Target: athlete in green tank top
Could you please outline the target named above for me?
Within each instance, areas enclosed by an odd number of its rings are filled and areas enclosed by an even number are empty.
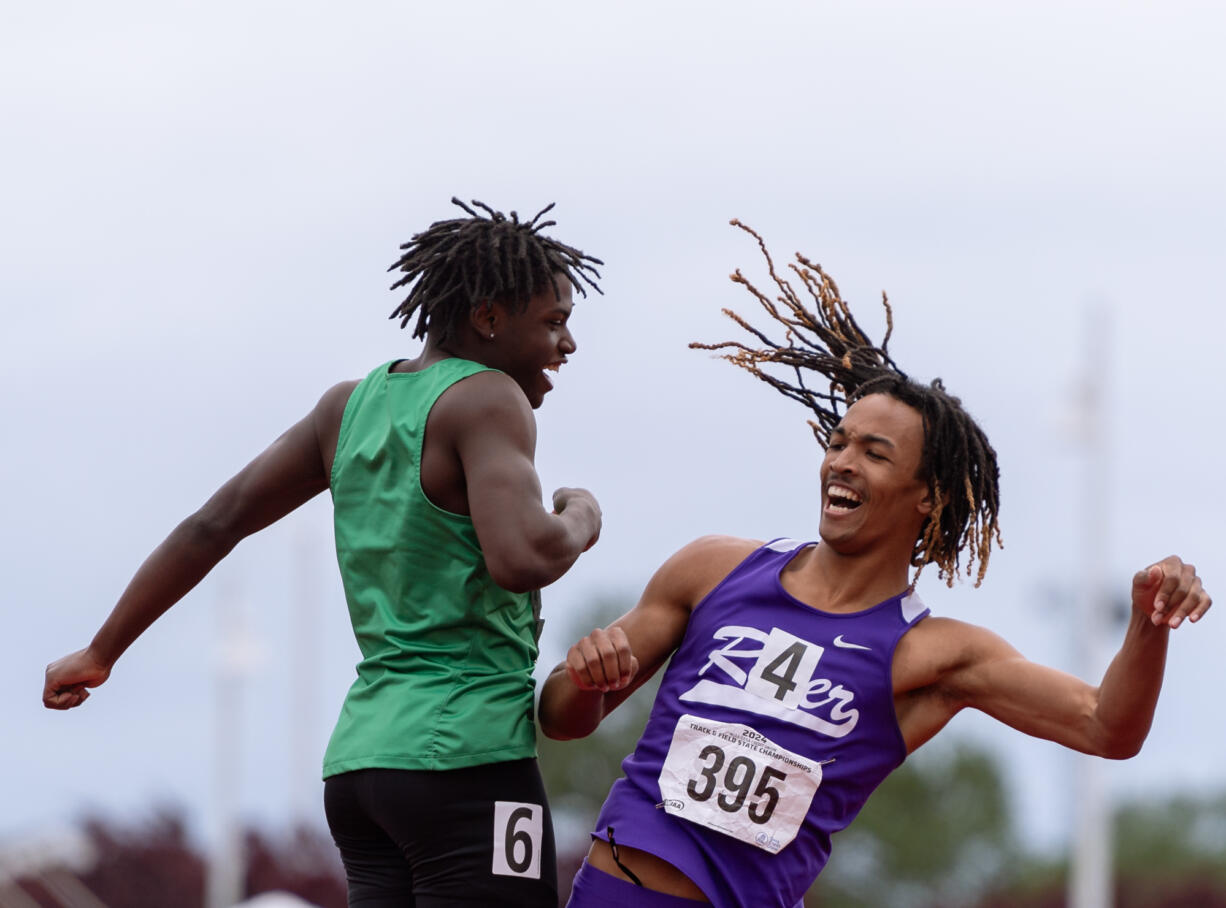
[[[362,768],[446,769],[535,756],[533,701],[539,592],[513,593],[498,586],[489,575],[471,517],[443,510],[427,498],[419,481],[426,419],[440,394],[486,367],[461,359],[444,359],[419,372],[389,372],[392,362],[376,368],[352,393],[345,408],[331,475],[336,549],[349,610],[362,658],[324,758],[324,777]]]
[[[402,246],[399,286],[411,288],[393,315],[426,341],[418,356],[382,365],[363,381],[343,381],[325,392],[314,408],[184,520],[142,564],[89,645],[48,665],[42,698],[48,709],[72,709],[107,679],[117,659],[147,627],[197,584],[236,544],[327,489],[333,493],[338,558],[361,660],[325,757],[325,813],[346,869],[350,902],[371,908],[410,904],[557,907],[554,838],[535,753],[532,668],[536,657],[537,591],[560,577],[599,536],[602,515],[594,497],[584,489],[558,488],[547,510],[535,466],[535,410],[552,387],[551,377],[577,349],[569,325],[574,289],[594,288],[598,261],[539,232],[553,221],[520,220],[474,202],[488,217],[453,199],[469,216],[435,223]]]

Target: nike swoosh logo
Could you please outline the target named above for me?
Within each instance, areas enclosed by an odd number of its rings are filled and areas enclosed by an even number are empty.
[[[833,641],[835,647],[842,648],[862,650],[867,650],[871,651],[871,647],[845,641],[842,635],[838,635]]]

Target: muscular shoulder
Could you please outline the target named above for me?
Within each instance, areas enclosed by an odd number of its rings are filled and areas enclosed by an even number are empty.
[[[505,408],[509,406],[518,409],[521,405],[528,408],[528,403],[522,391],[512,378],[504,373],[493,370],[483,370],[458,380],[446,390],[439,401],[449,400],[452,406],[463,406],[479,410],[489,410]]]
[[[322,395],[311,414],[318,446],[326,472],[330,474],[337,446],[343,414],[352,392],[360,384],[360,380],[349,380],[335,384]]]
[[[703,561],[720,561],[735,558],[738,563],[763,544],[762,540],[749,539],[725,535],[713,534],[697,538],[680,549],[673,557],[686,562]]]
[[[439,396],[431,412],[431,427],[433,431],[460,432],[470,431],[484,435],[495,432],[527,433],[534,437],[535,421],[528,401],[515,381],[504,373],[493,371],[481,371],[458,381]]]
[[[649,588],[667,594],[668,598],[694,605],[700,600],[739,564],[762,544],[761,541],[721,535],[707,535],[694,540],[679,550],[664,563],[652,578]]]
[[[902,638],[896,651],[894,669],[896,693],[930,687],[947,689],[951,693],[959,687],[966,675],[990,660],[1015,657],[1018,653],[1000,636],[986,628],[951,618],[929,616],[920,622]]]
[[[338,383],[326,390],[320,398],[315,408],[316,420],[323,422],[335,422],[338,426],[350,397],[355,388],[360,384],[360,380],[347,380]]]
[[[625,631],[642,669],[641,677],[648,677],[681,642],[692,610],[723,578],[761,544],[756,541],[727,536],[704,536],[689,543],[668,558],[652,577],[636,607],[614,623]]]

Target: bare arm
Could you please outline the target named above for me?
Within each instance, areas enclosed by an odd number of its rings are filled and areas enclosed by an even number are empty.
[[[601,510],[592,494],[582,489],[558,489],[553,496],[553,513],[546,510],[542,502],[542,490],[534,462],[536,437],[535,420],[523,392],[507,376],[490,372],[474,376],[455,386],[447,403],[449,426],[438,424],[454,433],[455,445],[462,466],[470,514],[491,576],[501,587],[518,592],[539,589],[559,579],[598,538],[601,525]]]
[[[1066,673],[1028,661],[996,634],[956,621],[932,627],[953,644],[956,662],[912,712],[910,728],[904,721],[904,733],[912,746],[912,734],[919,732],[917,745],[937,730],[923,728],[924,720],[942,725],[962,707],[975,707],[1024,733],[1054,741],[1082,752],[1114,759],[1125,759],[1138,753],[1149,732],[1161,688],[1170,631],[1186,618],[1196,622],[1212,604],[1193,568],[1173,556],[1140,572],[1133,578],[1131,618],[1124,641],[1097,688]]]
[[[53,662],[47,668],[43,697],[44,705],[56,709],[69,709],[87,700],[90,688],[105,682],[118,658],[152,623],[199,583],[241,540],[276,521],[328,487],[330,466],[340,415],[355,383],[346,383],[329,390],[310,413],[298,422],[214,493],[202,507],[179,524],[140,566],[88,647]]]
[[[594,630],[571,647],[564,662],[554,668],[543,686],[538,709],[539,725],[546,736],[562,740],[583,737],[591,733],[610,712],[624,701],[659,669],[681,642],[693,607],[759,544],[753,541],[716,536],[704,537],[684,547],[661,566],[649,582],[637,605],[607,628]]]

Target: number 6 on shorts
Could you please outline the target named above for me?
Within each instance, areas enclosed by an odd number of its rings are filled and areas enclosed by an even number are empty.
[[[543,807],[538,804],[500,801],[495,801],[494,807],[493,850],[492,874],[533,879],[540,879],[540,860],[543,830]]]

